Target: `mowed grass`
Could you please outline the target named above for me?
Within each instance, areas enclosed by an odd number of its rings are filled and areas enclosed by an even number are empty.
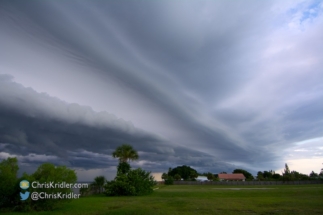
[[[54,211],[46,212],[20,213],[5,213],[8,214],[34,214],[41,215],[50,214],[65,215],[72,214],[87,215],[116,214],[120,215],[129,214],[145,214],[149,215],[156,214],[168,215],[185,214],[283,214],[300,214],[304,215],[323,214],[323,184],[315,185],[299,185],[295,186],[291,185],[269,186],[230,186],[196,185],[175,185],[169,186],[161,185],[152,195],[137,197],[110,197],[100,196],[82,197],[62,206]],[[253,189],[255,188],[269,188],[267,189]],[[227,188],[242,188],[240,189],[229,189]]]

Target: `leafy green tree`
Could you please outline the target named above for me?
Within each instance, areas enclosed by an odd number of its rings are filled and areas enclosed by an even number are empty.
[[[259,171],[258,171],[257,175],[257,179],[260,181],[263,181],[264,180],[264,176],[263,172]]]
[[[269,171],[263,171],[265,172],[258,171],[257,176],[257,180],[262,180],[260,181],[265,180],[267,181],[274,180],[273,176],[275,173],[275,171],[271,170]]]
[[[92,182],[91,186],[96,192],[101,193],[103,191],[103,187],[106,181],[105,177],[103,176],[97,176],[96,178],[95,176],[94,182]]]
[[[117,171],[117,175],[124,174],[126,174],[130,171],[131,167],[129,163],[125,162],[121,162],[118,164]]]
[[[296,171],[291,171],[290,175],[291,173],[291,178],[293,178],[295,180],[301,180],[301,176],[302,177],[300,173]]]
[[[177,181],[181,180],[181,176],[179,174],[175,174],[174,179]]]
[[[0,208],[9,207],[15,205],[19,200],[19,191],[17,181],[17,173],[19,168],[17,158],[10,158],[10,157],[5,160],[3,160],[0,164]]]
[[[301,174],[300,172],[299,179],[300,180],[308,180],[311,178],[307,175],[305,174]]]
[[[174,178],[172,176],[168,176],[165,180],[165,185],[173,185],[174,183]]]
[[[218,174],[215,174],[213,180],[214,181],[220,181],[219,176],[218,178]]]
[[[253,180],[254,178],[252,175],[252,174],[245,170],[241,169],[236,169],[232,172],[235,173],[242,173],[246,178],[246,180]]]
[[[207,179],[211,181],[214,180],[215,177],[214,176],[211,172],[208,172],[206,175]]]
[[[198,176],[197,172],[193,170],[191,170],[190,175],[190,179],[195,180]]]
[[[319,173],[315,173],[313,170],[309,175],[309,177],[313,179],[317,179],[319,175],[317,174]]]
[[[169,167],[167,175],[168,174],[169,175],[172,170],[172,169],[173,168]]]
[[[161,177],[163,181],[164,179],[164,181],[168,178],[168,174],[164,173],[163,173]]]
[[[114,158],[119,158],[119,161],[122,162],[128,162],[133,160],[137,160],[139,157],[137,151],[134,150],[132,146],[127,144],[122,144],[124,145],[119,146],[112,154]]]
[[[270,180],[272,178],[273,172],[271,171],[265,171],[264,170],[263,175],[266,180]]]
[[[188,166],[184,165],[183,166],[179,166],[173,169],[170,169],[170,173],[169,171],[168,175],[173,177],[177,174],[179,174],[184,180],[188,180],[194,178],[195,178],[199,175],[197,175],[197,171],[194,169]]]
[[[287,163],[285,165],[284,173],[288,174],[292,173],[291,172]]]
[[[283,178],[282,176],[283,180],[284,181],[289,181],[293,180],[293,178],[290,170],[287,163],[286,162],[285,167],[283,174]]]
[[[275,180],[280,180],[282,176],[280,174],[276,173],[274,174],[273,174],[272,178]]]

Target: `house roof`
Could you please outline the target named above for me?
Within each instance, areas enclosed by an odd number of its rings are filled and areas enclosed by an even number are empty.
[[[245,176],[241,173],[235,173],[231,174],[218,174],[219,179],[234,180],[244,180],[245,178]]]

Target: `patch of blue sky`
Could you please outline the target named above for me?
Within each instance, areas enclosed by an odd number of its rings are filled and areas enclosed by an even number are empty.
[[[300,23],[301,23],[308,20],[312,20],[316,18],[319,14],[319,12],[321,12],[323,8],[322,7],[322,2],[321,0],[319,1],[315,1],[311,4],[307,6],[307,7],[304,11],[301,18],[300,19]]]
[[[297,29],[301,31],[305,31],[307,27],[311,24],[315,22],[323,13],[323,1],[321,0],[313,0],[311,1],[303,1],[297,4],[292,5],[284,14],[285,16],[284,18],[290,29]]]
[[[322,142],[323,144],[323,137],[317,137],[319,138],[315,138],[302,141],[294,143],[297,145],[303,145],[309,143],[318,142]]]

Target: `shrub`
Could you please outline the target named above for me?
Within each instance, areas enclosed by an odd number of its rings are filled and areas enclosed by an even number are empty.
[[[116,179],[109,182],[105,185],[105,194],[109,196],[134,196],[136,192],[135,189],[135,187],[131,185],[128,179],[127,175],[123,175],[116,178]]]
[[[105,184],[106,180],[104,176],[97,176],[96,178],[95,176],[94,182],[92,182],[90,186],[92,191],[96,194],[98,193],[102,193],[104,184]]]
[[[173,185],[174,184],[174,180],[172,176],[170,176],[166,179],[165,180],[165,185]]]
[[[153,176],[150,175],[150,172],[145,171],[140,168],[137,169],[129,171],[128,176],[129,181],[131,185],[135,187],[135,195],[145,195],[149,194],[153,192],[153,186],[155,186],[157,184]]]
[[[154,182],[154,177],[149,174],[151,173],[145,171],[140,168],[137,169],[128,171],[127,174],[118,174],[116,178],[105,185],[105,194],[109,196],[134,196],[145,195],[150,193],[153,192],[153,188],[156,184],[155,180]]]
[[[91,186],[87,187],[83,187],[79,189],[81,190],[79,191],[81,195],[81,196],[85,196],[90,195],[91,191]]]
[[[17,172],[19,168],[17,158],[10,158],[10,157],[5,160],[3,160],[0,164],[0,208],[10,207],[16,205],[19,201],[19,186],[17,178]]]
[[[130,164],[129,164],[126,162],[121,162],[118,164],[117,171],[117,175],[127,174],[130,170],[131,168]]]

